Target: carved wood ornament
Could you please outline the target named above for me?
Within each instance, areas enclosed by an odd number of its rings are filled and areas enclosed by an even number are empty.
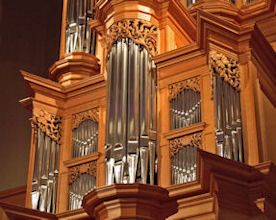
[[[224,81],[228,82],[230,85],[238,90],[240,89],[240,74],[238,62],[235,59],[229,58],[222,54],[215,51],[210,51],[209,56],[209,68],[211,75],[211,87],[213,92],[214,87],[213,82],[213,78],[215,74],[224,79]],[[213,93],[212,96],[213,98]]]
[[[170,157],[172,157],[176,154],[183,148],[188,145],[199,148],[201,148],[202,144],[201,137],[201,133],[194,133],[194,134],[183,136],[184,137],[175,138],[169,141]]]
[[[61,132],[62,128],[61,123],[61,118],[62,117],[51,114],[44,110],[40,110],[38,114],[34,114],[32,120],[32,126],[34,129],[34,133],[36,136],[37,132],[37,127],[41,129],[42,131],[43,132],[53,140],[60,144],[61,138]]]
[[[124,38],[128,38],[132,40],[134,43],[139,44],[145,46],[149,53],[153,56],[157,54],[157,43],[158,31],[157,27],[148,22],[142,20],[136,19],[131,20],[125,19],[113,24],[107,31],[106,40],[107,49],[108,53],[111,50],[113,43],[119,39],[120,37]]]
[[[91,109],[87,111],[75,114],[74,116],[73,114],[73,129],[77,128],[82,122],[88,119],[93,121],[97,123],[98,123],[99,119],[99,108],[94,108],[92,109]]]
[[[176,98],[178,94],[184,90],[185,89],[190,89],[197,92],[200,92],[200,79],[199,77],[196,77],[188,79],[178,82],[174,83],[169,85],[169,102],[172,99]]]
[[[91,176],[96,176],[96,170],[97,168],[96,161],[92,161],[90,162],[76,166],[69,168],[69,176],[68,174],[69,180],[69,184],[71,184],[78,179],[81,175],[85,173]]]

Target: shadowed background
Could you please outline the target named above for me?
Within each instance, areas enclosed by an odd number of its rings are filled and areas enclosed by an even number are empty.
[[[61,20],[62,0],[0,0],[0,100],[1,104],[0,113],[0,191],[3,190],[26,184],[27,176],[29,152],[29,146],[31,134],[31,128],[29,118],[31,117],[31,113],[24,109],[18,101],[29,96],[25,86],[24,81],[19,71],[21,69],[44,77],[48,77],[48,68],[58,59],[59,49],[60,24]]]

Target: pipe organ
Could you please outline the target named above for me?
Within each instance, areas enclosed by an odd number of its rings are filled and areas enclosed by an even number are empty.
[[[242,162],[244,162],[244,157],[242,135],[241,113],[240,104],[240,99],[239,84],[240,86],[238,64],[236,60],[228,58],[222,54],[218,53],[214,51],[210,51],[210,64],[211,72],[213,76],[214,100],[215,105],[216,127],[215,136],[216,134],[217,153],[218,155],[231,159]]]
[[[95,54],[96,46],[96,32],[90,29],[89,24],[88,24],[90,20],[94,19],[95,14],[95,10],[96,0],[68,0],[67,4],[66,29],[66,36],[65,53],[76,52],[84,52],[88,53]]]
[[[58,166],[59,162],[60,140],[61,118],[57,116],[50,114],[45,111],[41,110],[38,116],[34,116],[32,122],[34,130],[35,138],[34,136],[35,148],[35,158],[33,175],[32,182],[32,189],[31,196],[32,208],[42,211],[55,213],[56,205],[57,188],[59,168]]]
[[[26,209],[22,215],[26,218],[33,214],[55,218],[81,219],[96,218],[129,218],[130,211],[138,216],[145,211],[157,218],[148,208],[148,192],[155,187],[143,184],[155,184],[165,188],[160,190],[160,198],[149,202],[170,203],[169,210],[177,208],[171,206],[172,199],[178,199],[178,212],[169,219],[223,219],[228,214],[246,218],[245,213],[257,212],[257,216],[266,209],[267,198],[262,195],[271,194],[267,189],[256,192],[248,187],[249,181],[252,186],[270,179],[268,158],[272,139],[268,138],[266,116],[261,114],[272,112],[273,76],[271,62],[273,55],[270,45],[266,42],[263,33],[267,26],[264,18],[272,19],[272,0],[264,6],[264,1],[242,0],[221,0],[217,1],[191,0],[182,1],[158,0],[137,1],[123,0],[64,0],[63,6],[61,48],[59,60],[50,67],[50,80],[21,71],[31,96],[20,101],[24,106],[32,111],[32,136],[28,180],[26,192]],[[0,203],[0,220],[5,192]],[[242,184],[244,188],[243,194],[237,193]],[[47,213],[34,212],[28,208],[36,209]],[[240,208],[240,215],[236,215],[236,207]],[[5,209],[14,210],[9,203]],[[11,216],[15,218],[15,212],[8,212]],[[232,201],[237,203],[233,210]],[[98,48],[95,56],[96,40]],[[252,191],[252,195],[242,196]],[[23,209],[15,208],[16,213]],[[131,206],[124,200],[131,201]],[[271,76],[271,84],[267,83]],[[135,193],[131,189],[139,189]],[[261,21],[258,25],[253,22]]]

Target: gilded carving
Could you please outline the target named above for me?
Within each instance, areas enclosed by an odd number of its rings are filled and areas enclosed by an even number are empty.
[[[88,119],[93,120],[91,121],[98,122],[99,120],[99,110],[98,108],[95,108],[91,109],[87,111],[75,114],[74,116],[73,114],[73,129],[77,128],[82,122]]]
[[[71,184],[78,179],[81,175],[86,173],[87,174],[92,176],[96,176],[96,172],[97,168],[96,161],[92,161],[90,162],[76,166],[69,168],[69,184]]]
[[[209,56],[209,67],[211,75],[212,88],[213,90],[213,77],[216,73],[219,77],[221,77],[233,87],[239,90],[240,88],[240,74],[239,70],[238,63],[235,59],[229,58],[222,54],[215,51],[210,51]]]
[[[200,92],[200,79],[199,77],[196,77],[188,79],[178,82],[174,83],[169,85],[169,100],[176,98],[177,95],[185,89],[190,89],[197,92]]]
[[[157,27],[148,22],[142,20],[136,19],[130,20],[126,19],[118,22],[112,25],[107,31],[106,42],[108,52],[112,48],[112,44],[120,38],[120,37],[125,38],[129,38],[135,43],[140,44],[146,47],[149,53],[153,56],[157,54],[157,38],[158,36],[157,31]]]
[[[181,137],[173,139],[169,141],[170,155],[170,157],[172,157],[176,154],[183,148],[188,145],[199,148],[201,148],[202,144],[201,139],[201,133],[196,133],[194,134],[188,135]]]
[[[61,117],[53,114],[51,114],[44,110],[40,110],[38,113],[33,115],[32,124],[32,126],[36,126],[46,133],[46,135],[50,137],[53,140],[60,144],[61,138],[61,128],[62,130],[61,121]]]

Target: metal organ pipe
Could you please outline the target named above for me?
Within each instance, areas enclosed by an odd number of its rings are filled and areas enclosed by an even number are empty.
[[[145,47],[137,44],[128,38],[119,38],[113,45],[111,50],[107,57],[108,85],[106,128],[106,184],[119,183],[131,183],[138,182],[154,184],[155,180],[156,146],[155,148],[156,138],[156,75],[152,58]]]

